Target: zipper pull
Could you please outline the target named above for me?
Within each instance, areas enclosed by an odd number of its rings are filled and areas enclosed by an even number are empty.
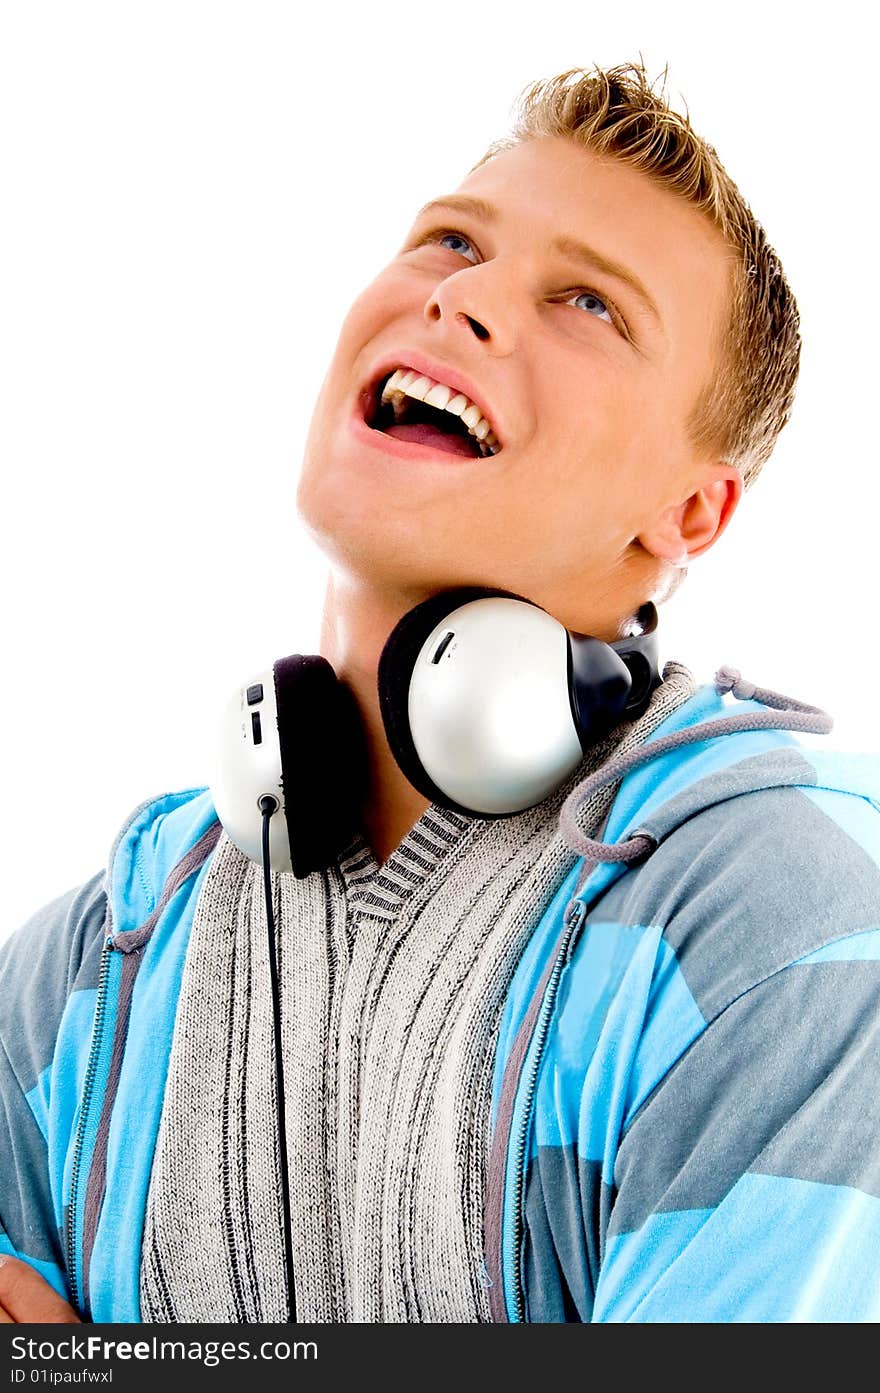
[[[574,898],[567,907],[565,915],[566,935],[563,951],[563,965],[568,964],[579,941],[581,927],[586,916],[587,908],[583,901]]]
[[[586,907],[582,900],[577,899],[573,899],[568,904],[565,911],[564,920],[566,927],[572,930],[579,928],[586,914]]]

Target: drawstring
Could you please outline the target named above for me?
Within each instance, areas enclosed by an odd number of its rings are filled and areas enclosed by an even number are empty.
[[[787,697],[768,689],[761,688],[741,677],[739,670],[731,666],[723,665],[717,672],[714,679],[716,688],[721,695],[731,692],[737,700],[756,700],[766,705],[789,711],[799,711],[818,714],[823,718],[821,728],[814,730],[813,733],[827,734],[833,726],[833,719],[819,708],[802,703],[793,698]]]
[[[833,728],[833,718],[823,710],[748,682],[735,667],[722,666],[715,675],[715,688],[722,695],[730,691],[737,700],[754,700],[780,711],[753,712],[707,721],[656,740],[609,761],[589,775],[571,791],[560,810],[559,829],[568,846],[587,859],[573,895],[575,899],[597,862],[635,862],[649,856],[658,844],[654,837],[641,833],[617,844],[606,844],[585,835],[577,825],[576,819],[581,805],[598,788],[607,783],[619,780],[632,769],[686,744],[748,730],[777,729],[826,734]]]

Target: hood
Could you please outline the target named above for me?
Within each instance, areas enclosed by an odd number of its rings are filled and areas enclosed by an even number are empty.
[[[880,794],[880,756],[834,751],[820,751],[805,747],[792,732],[829,733],[834,719],[823,710],[745,681],[736,669],[722,667],[716,674],[714,685],[705,684],[663,722],[640,747],[605,763],[574,788],[560,811],[559,830],[572,849],[585,858],[573,896],[578,894],[598,863],[638,863],[648,858],[667,835],[704,808],[748,793],[780,785],[829,788],[869,800],[877,807]],[[586,836],[577,825],[578,809],[596,788],[613,781],[621,784],[600,840]]]

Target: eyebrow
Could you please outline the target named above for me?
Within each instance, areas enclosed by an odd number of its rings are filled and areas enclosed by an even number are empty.
[[[654,301],[640,279],[632,270],[578,239],[565,235],[555,237],[551,244],[552,249],[569,260],[578,261],[626,286],[662,329],[662,319]],[[470,214],[491,224],[497,224],[500,215],[496,206],[483,199],[468,195],[457,195],[453,194],[429,202],[421,208],[416,216],[416,221],[430,213],[451,210]]]

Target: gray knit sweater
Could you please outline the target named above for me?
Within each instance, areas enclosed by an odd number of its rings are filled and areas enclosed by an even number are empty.
[[[381,868],[359,833],[328,871],[273,877],[279,953],[297,1316],[303,1321],[488,1321],[482,1229],[494,1048],[506,990],[530,934],[577,858],[557,829],[560,807],[575,785],[610,757],[636,747],[697,688],[684,666],[670,661],[644,715],[634,724],[622,724],[590,752],[567,782],[537,806],[508,818],[484,819],[430,806]],[[262,871],[222,835],[198,902],[185,965],[148,1201],[141,1271],[143,1319],[158,1321],[284,1321],[286,1311],[274,1096],[272,1021]],[[612,784],[595,792],[579,814],[578,827],[596,835],[618,789]]]

